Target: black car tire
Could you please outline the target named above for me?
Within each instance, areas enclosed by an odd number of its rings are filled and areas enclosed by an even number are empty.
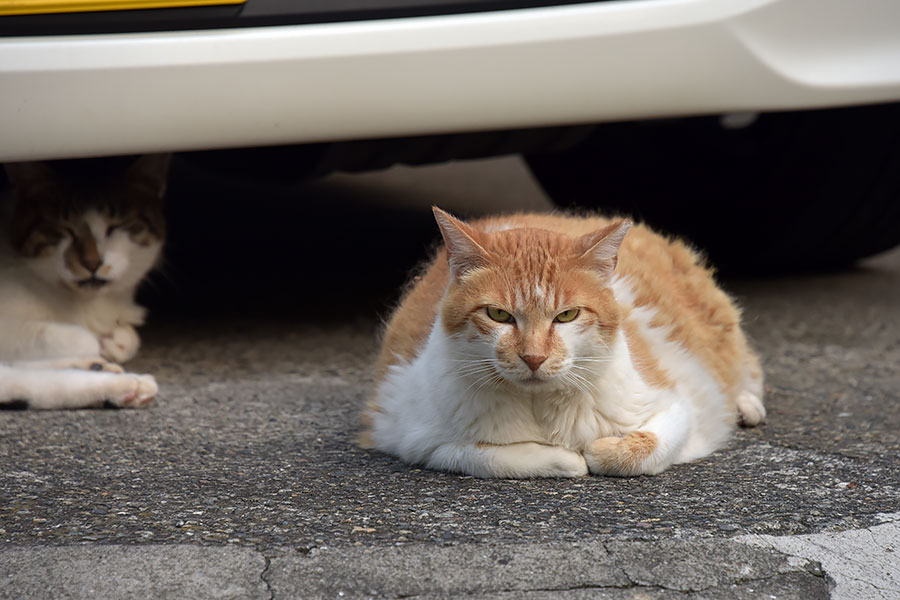
[[[726,118],[704,117],[601,125],[589,139],[565,152],[527,157],[532,171],[554,201],[560,205],[599,208],[605,212],[631,215],[665,232],[681,235],[706,251],[715,265],[726,271],[764,272],[830,268],[844,265],[900,244],[900,104],[826,110],[760,114],[752,123],[730,128]]]

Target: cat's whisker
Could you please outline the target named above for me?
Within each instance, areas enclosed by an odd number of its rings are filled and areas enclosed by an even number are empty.
[[[596,384],[588,379],[577,373],[571,372],[570,371],[570,375],[575,379],[582,383],[588,390],[589,393],[592,389],[594,393],[599,394],[600,391]]]
[[[572,368],[575,368],[584,370],[588,370],[596,372],[599,372],[607,368],[611,361],[591,361],[586,363],[575,363],[568,365]]]
[[[484,387],[486,383],[499,376],[493,373],[490,373],[477,379],[463,392],[463,396],[468,397],[473,399],[477,397],[478,392]],[[478,384],[478,386],[470,396],[468,391]]]
[[[483,363],[488,362],[493,363],[495,359],[489,358],[483,359],[448,359],[448,361],[453,362],[479,363]]]
[[[458,366],[453,368],[452,371],[456,373],[467,373],[474,372],[491,370],[494,366],[490,363],[486,363],[484,364],[468,365]]]
[[[589,397],[593,396],[592,391],[588,388],[582,384],[580,387],[585,396]]]
[[[176,284],[176,279],[172,273],[177,270],[177,267],[163,255],[161,255],[156,266],[149,274],[150,279],[160,278],[165,279],[170,284]]]
[[[565,379],[567,383],[571,384],[577,388],[586,395],[589,395],[589,391],[584,384],[584,380],[575,374],[570,372],[566,374]]]
[[[570,370],[589,375],[589,376],[596,377],[600,375],[607,367],[604,365],[608,364],[608,361],[590,361],[585,364],[579,364],[576,362],[569,365],[568,366]]]
[[[487,386],[492,386],[487,389],[495,387],[502,382],[502,378],[498,375],[494,374],[496,375],[490,377],[476,389],[472,396],[473,398],[477,397],[478,393]]]
[[[494,369],[485,368],[483,369],[475,370],[462,373],[457,373],[457,376],[453,379],[456,380],[465,379],[471,377],[486,374],[494,374]]]
[[[175,280],[169,272],[167,266],[163,266],[161,267],[157,267],[146,276],[141,285],[149,288],[156,292],[160,292],[163,287],[160,280],[165,280],[170,285],[175,285]]]
[[[455,361],[461,364],[451,365],[454,369],[476,368],[480,368],[486,366],[493,366],[496,362],[492,360],[486,360],[482,361]],[[452,360],[447,362],[453,362]]]
[[[592,366],[597,365],[602,365],[607,364],[611,362],[611,360],[594,359],[585,361],[577,360],[571,362],[572,365],[583,366],[588,365]]]
[[[577,389],[580,394],[587,395],[587,392],[583,388],[578,382],[573,380],[570,380],[566,382],[568,383],[570,387],[575,387],[573,388]]]
[[[453,367],[452,372],[456,375],[455,380],[461,379],[484,373],[495,373],[494,363],[496,362],[492,359],[447,359],[451,362],[458,362],[462,364]]]
[[[459,359],[461,360],[451,361],[452,362],[457,362],[466,364],[479,364],[490,363],[494,361],[491,359],[471,359],[465,360]]]
[[[577,365],[573,365],[569,368],[575,370],[589,374],[593,376],[598,376],[601,372],[595,367],[588,367]]]
[[[459,371],[451,371],[455,374],[460,378],[464,377],[468,377],[481,374],[494,372],[494,368],[487,366],[483,367]]]

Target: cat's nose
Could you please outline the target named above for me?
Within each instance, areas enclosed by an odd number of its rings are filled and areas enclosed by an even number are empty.
[[[533,355],[519,355],[522,359],[528,366],[532,372],[536,371],[547,358],[546,354],[543,356]]]
[[[102,263],[102,261],[97,254],[88,253],[84,253],[79,256],[79,262],[92,274],[98,270]]]
[[[73,250],[79,263],[93,275],[103,262],[96,242],[93,236],[88,232],[83,235],[75,239],[73,243]]]

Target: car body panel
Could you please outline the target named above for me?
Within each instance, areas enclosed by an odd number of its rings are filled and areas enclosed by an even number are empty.
[[[688,115],[824,107],[900,100],[900,4],[893,0],[870,0],[864,9],[846,0],[634,0],[451,15],[275,27],[121,34],[0,38],[0,161],[270,145],[571,124]]]

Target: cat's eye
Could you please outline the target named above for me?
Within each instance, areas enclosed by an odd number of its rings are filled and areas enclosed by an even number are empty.
[[[572,321],[577,317],[579,313],[579,309],[570,309],[560,313],[553,319],[557,322],[566,323]]]
[[[494,307],[487,307],[487,313],[490,318],[495,321],[503,323],[509,322],[513,322],[514,320],[511,314],[507,311]]]
[[[116,224],[115,225],[111,225],[107,227],[106,233],[106,237],[110,237],[115,231],[119,229],[120,225]]]

